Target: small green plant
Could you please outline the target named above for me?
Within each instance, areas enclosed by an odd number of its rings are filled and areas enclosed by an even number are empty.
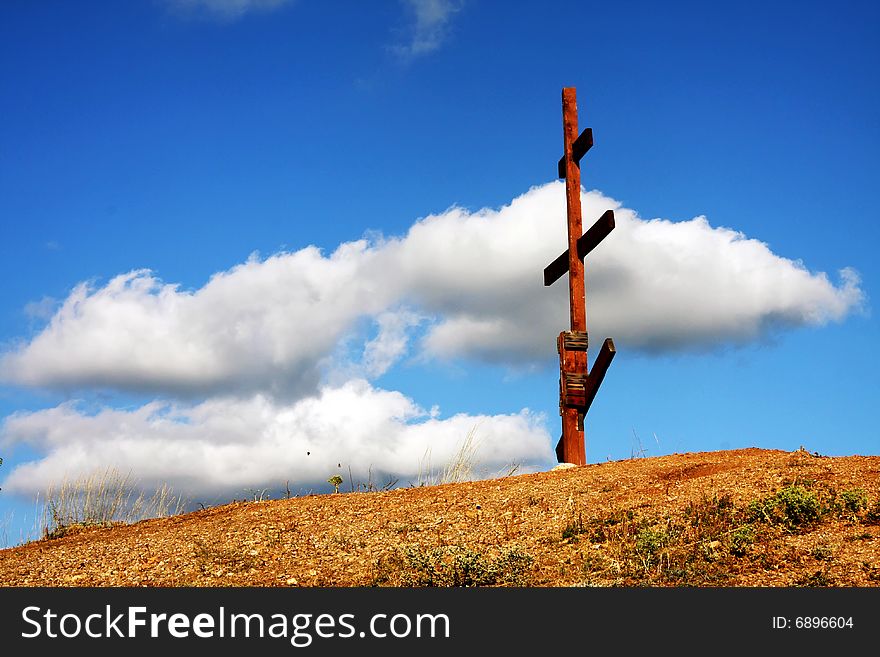
[[[664,546],[666,537],[663,532],[652,529],[641,529],[635,537],[635,551],[644,557],[653,557]]]
[[[579,535],[584,533],[587,531],[584,524],[582,515],[580,512],[577,518],[573,519],[566,524],[562,531],[562,540],[570,540],[577,543]]]
[[[343,478],[339,475],[334,475],[327,480],[330,484],[334,486],[335,490],[334,492],[337,493],[339,492],[339,487],[343,482]]]
[[[853,514],[857,514],[868,506],[868,499],[866,493],[860,488],[852,488],[841,493],[841,501],[845,510]]]
[[[877,499],[872,506],[869,507],[865,515],[865,523],[874,525],[880,524],[880,499]]]
[[[795,581],[794,585],[804,587],[829,587],[834,585],[834,581],[825,570],[818,570],[811,575],[804,576]]]
[[[645,528],[638,531],[635,536],[633,545],[633,549],[641,564],[646,571],[655,563],[657,556],[661,549],[665,546],[667,541],[664,533],[660,531],[648,528]]]
[[[790,528],[794,528],[807,525],[818,520],[821,514],[821,504],[815,493],[801,485],[793,484],[784,487],[774,495],[750,503],[747,511],[750,520],[766,522],[772,524],[782,524]]]
[[[827,545],[817,545],[812,549],[811,555],[814,559],[819,560],[827,560],[831,558],[833,553],[831,548]]]
[[[730,536],[730,552],[735,556],[744,556],[748,551],[751,545],[754,543],[755,535],[754,529],[749,525],[744,525],[735,529]]]
[[[373,583],[407,587],[466,587],[507,585],[512,586],[527,586],[533,557],[517,546],[501,550],[497,557],[493,558],[464,546],[453,545],[429,549],[418,546],[410,546],[379,560]]]

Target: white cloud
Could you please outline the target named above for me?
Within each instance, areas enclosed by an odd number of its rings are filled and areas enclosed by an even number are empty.
[[[241,494],[244,489],[282,488],[289,479],[292,490],[325,489],[327,477],[340,472],[348,483],[350,466],[354,483],[366,483],[371,475],[375,483],[388,476],[399,477],[402,485],[413,482],[431,465],[435,472],[452,459],[470,430],[475,429],[478,450],[474,458],[487,475],[493,475],[510,463],[544,467],[553,460],[551,442],[542,417],[525,409],[516,414],[489,416],[458,415],[439,420],[399,392],[376,389],[364,380],[352,380],[341,386],[322,388],[316,396],[281,404],[262,394],[245,399],[217,398],[193,405],[154,402],[133,410],[104,409],[89,415],[74,402],[35,412],[13,414],[4,420],[0,434],[6,442],[28,443],[46,454],[39,460],[17,466],[2,484],[5,492],[27,494],[43,491],[50,485],[101,471],[111,465],[147,489],[167,482],[177,492],[194,498]]]
[[[35,320],[48,321],[55,313],[59,304],[58,300],[49,296],[45,296],[38,301],[29,302],[24,306],[23,313],[29,318]]]
[[[864,301],[857,273],[844,267],[835,286],[824,273],[811,273],[799,262],[773,254],[766,244],[729,229],[712,227],[704,216],[681,222],[640,219],[636,213],[596,191],[582,195],[585,229],[607,209],[615,210],[616,229],[586,259],[587,318],[594,345],[611,335],[619,347],[650,352],[700,350],[726,343],[746,343],[785,328],[820,325],[841,320]],[[466,356],[501,362],[527,362],[550,357],[555,350],[555,335],[567,326],[567,275],[548,288],[543,288],[542,269],[566,247],[563,183],[552,183],[533,189],[501,210],[470,213],[457,209],[418,222],[406,237],[401,269],[416,279],[411,282],[426,305],[442,318],[425,339],[426,350],[439,356]],[[416,254],[430,252],[436,263],[420,269],[415,261]]]
[[[101,288],[82,283],[69,295],[46,328],[23,349],[0,358],[0,377],[22,385],[65,387],[94,386],[185,396],[197,396],[235,391],[260,391],[297,396],[313,392],[318,382],[320,360],[331,352],[342,335],[358,317],[380,313],[400,295],[399,286],[360,275],[381,252],[362,241],[343,244],[328,258],[313,247],[248,262],[214,275],[204,287],[192,292],[162,282],[145,269],[117,276]]]
[[[376,337],[365,343],[363,351],[362,366],[367,376],[371,378],[381,376],[405,354],[409,339],[409,331],[423,320],[418,314],[405,310],[383,312],[375,319],[379,329]]]
[[[457,207],[416,221],[404,236],[347,242],[326,256],[313,246],[246,262],[216,274],[201,288],[189,290],[163,282],[148,270],[133,270],[102,285],[82,282],[58,306],[48,299],[29,306],[29,315],[52,314],[37,336],[0,356],[0,381],[18,385],[75,389],[97,387],[191,399],[187,402],[157,401],[132,410],[105,408],[92,414],[76,403],[8,416],[0,429],[6,443],[29,443],[44,456],[12,469],[2,487],[12,492],[32,493],[60,480],[112,466],[149,486],[164,482],[189,495],[216,496],[291,482],[299,488],[322,487],[338,463],[358,481],[384,474],[414,480],[428,452],[435,467],[444,464],[474,425],[480,436],[479,463],[490,472],[513,462],[535,467],[552,462],[552,443],[541,416],[525,410],[511,415],[439,417],[438,408],[426,412],[400,392],[378,389],[367,381],[383,374],[402,358],[465,358],[515,365],[554,365],[556,334],[568,325],[567,277],[545,289],[541,272],[566,244],[564,186],[557,181],[533,188],[504,207],[470,212]],[[758,339],[780,330],[842,320],[864,301],[857,273],[844,268],[837,283],[771,251],[766,244],[697,217],[688,221],[646,220],[597,191],[583,194],[585,227],[609,208],[615,209],[616,229],[587,259],[588,323],[594,345],[612,335],[622,353],[697,350]]]
[[[413,22],[406,35],[406,43],[398,44],[392,47],[393,51],[402,57],[409,59],[437,50],[447,37],[450,21],[453,15],[461,9],[463,3],[452,0],[402,0],[402,2],[412,16]]]
[[[168,7],[175,12],[181,15],[206,15],[224,21],[234,21],[249,12],[270,11],[289,3],[292,0],[165,0]]]
[[[102,286],[77,285],[37,337],[0,357],[0,380],[19,385],[63,388],[100,387],[179,396],[266,393],[288,399],[314,394],[324,372],[331,367],[340,342],[370,318],[379,326],[377,337],[363,344],[359,375],[371,378],[386,372],[408,349],[420,357],[467,358],[514,365],[555,363],[555,336],[568,325],[567,276],[545,289],[541,271],[566,246],[564,185],[555,182],[534,188],[500,209],[469,212],[458,207],[417,221],[403,237],[344,243],[327,257],[314,247],[250,261],[214,275],[202,289],[183,290],[142,269],[118,276]],[[842,320],[864,301],[856,272],[844,268],[837,283],[771,251],[765,244],[729,229],[712,227],[703,216],[680,222],[640,219],[637,214],[596,191],[583,194],[585,226],[613,207],[618,226],[586,260],[588,326],[594,345],[611,335],[620,350],[654,352],[698,350],[761,339],[780,330]],[[421,335],[411,348],[406,345],[414,330]]]

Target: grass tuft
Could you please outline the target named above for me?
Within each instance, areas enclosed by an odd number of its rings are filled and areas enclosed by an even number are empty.
[[[153,517],[165,517],[182,512],[185,505],[181,497],[175,495],[169,486],[163,485],[149,495],[138,489],[127,475],[122,475],[115,469],[109,468],[102,473],[95,473],[73,480],[65,480],[58,486],[50,487],[46,493],[43,514],[43,534],[45,538],[58,538],[78,529],[93,526],[109,526],[115,524],[126,524]]]
[[[476,437],[476,425],[470,429],[453,457],[439,473],[434,473],[431,468],[430,461],[430,449],[419,463],[419,470],[415,486],[420,487],[472,481],[476,478],[474,470],[476,460],[475,458],[479,443]]]

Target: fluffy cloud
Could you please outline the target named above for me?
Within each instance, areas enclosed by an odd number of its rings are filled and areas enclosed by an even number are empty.
[[[450,21],[453,15],[461,9],[462,3],[452,0],[402,0],[404,5],[412,15],[413,22],[407,35],[407,43],[397,44],[391,49],[400,56],[408,59],[423,55],[438,49],[446,38]]]
[[[1,358],[0,371],[6,380],[25,385],[67,387],[92,386],[182,396],[214,395],[232,391],[263,391],[297,397],[316,390],[319,362],[333,350],[341,336],[360,316],[379,314],[401,294],[398,286],[362,276],[380,252],[361,241],[342,245],[327,259],[312,247],[262,260],[253,259],[215,276],[201,289],[190,292],[162,282],[145,269],[117,276],[98,289],[84,282],[74,289],[43,331],[24,348]]]
[[[6,442],[28,443],[47,455],[39,460],[17,466],[2,485],[5,491],[24,494],[35,493],[69,478],[83,477],[111,465],[146,489],[166,483],[195,500],[224,495],[241,496],[243,489],[282,488],[288,480],[293,490],[326,489],[328,476],[340,472],[348,482],[350,468],[354,482],[377,482],[394,475],[404,485],[443,467],[460,449],[472,429],[476,446],[475,460],[484,471],[474,474],[494,474],[513,462],[525,468],[546,465],[554,459],[542,416],[526,410],[510,415],[484,416],[457,415],[443,420],[424,411],[401,393],[374,388],[365,380],[353,380],[337,387],[323,387],[316,396],[285,404],[260,394],[244,399],[217,398],[189,406],[156,401],[133,410],[104,409],[92,415],[73,402],[40,411],[15,414],[5,419],[0,432]]]
[[[289,400],[314,394],[344,339],[361,339],[357,327],[372,319],[378,333],[363,345],[359,375],[371,378],[384,372],[409,350],[422,357],[465,358],[515,365],[555,363],[555,335],[567,325],[567,278],[543,288],[542,270],[566,245],[564,185],[555,182],[533,188],[504,207],[470,212],[458,207],[418,220],[403,237],[345,242],[328,256],[313,247],[251,260],[215,275],[200,289],[184,290],[143,269],[123,274],[102,285],[78,284],[37,337],[0,356],[0,379],[11,384],[59,388],[100,387],[188,397],[264,393]],[[646,220],[597,191],[583,194],[585,226],[610,208],[615,210],[617,228],[586,260],[588,326],[594,343],[613,335],[620,350],[651,352],[698,350],[759,339],[778,330],[841,320],[864,300],[855,271],[843,269],[836,284],[824,273],[809,272],[801,263],[775,254],[763,243],[726,228],[712,227],[703,216],[686,221]]]
[[[764,243],[727,228],[712,227],[704,216],[681,222],[642,219],[633,211],[595,191],[582,196],[585,229],[607,209],[615,210],[616,228],[586,260],[588,328],[595,341],[612,335],[619,347],[650,352],[702,350],[726,343],[745,343],[781,329],[839,321],[864,301],[856,271],[841,269],[837,285],[824,273],[810,273],[801,262],[775,255]],[[418,222],[407,235],[400,268],[412,277],[424,303],[443,318],[424,340],[429,353],[453,357],[465,356],[500,362],[529,362],[546,358],[555,351],[555,335],[567,325],[567,276],[545,289],[540,272],[566,245],[563,183],[553,183],[534,189],[498,211],[465,212],[456,208]],[[410,258],[427,248],[438,263],[420,270]]]
[[[567,325],[567,278],[545,289],[541,272],[566,244],[564,186],[555,182],[531,189],[502,208],[470,212],[457,207],[416,221],[404,236],[345,242],[327,256],[314,247],[257,258],[215,274],[202,288],[189,290],[164,282],[148,270],[132,270],[101,285],[81,282],[62,302],[44,301],[29,307],[31,317],[51,314],[37,336],[0,355],[0,380],[17,385],[68,389],[105,388],[156,395],[163,399],[134,409],[101,408],[95,413],[76,403],[8,416],[0,428],[4,442],[30,444],[41,456],[10,471],[2,487],[10,492],[33,493],[59,481],[112,466],[149,487],[166,482],[190,497],[240,495],[245,488],[281,487],[289,479],[297,489],[325,488],[328,475],[351,468],[356,483],[388,476],[414,481],[429,459],[437,468],[448,462],[470,430],[476,426],[482,475],[512,463],[538,468],[553,462],[552,442],[541,417],[526,409],[512,415],[439,417],[438,411],[427,413],[402,393],[379,389],[368,381],[384,374],[402,358],[461,358],[515,365],[555,364],[555,335]],[[711,226],[704,216],[685,221],[646,220],[597,191],[582,198],[586,226],[608,209],[615,209],[616,229],[587,259],[588,324],[595,344],[610,334],[621,351],[663,352],[702,349],[754,340],[778,330],[842,320],[864,300],[856,273],[845,268],[836,283],[736,231]]]

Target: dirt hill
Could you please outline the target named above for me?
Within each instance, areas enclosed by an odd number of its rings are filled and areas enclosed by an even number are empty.
[[[476,482],[378,492],[339,493],[259,502],[240,502],[173,517],[117,526],[80,528],[60,538],[46,539],[0,551],[0,586],[373,586],[491,585],[540,586],[880,586],[880,456],[825,457],[802,450],[794,452],[747,449],[626,460]]]

